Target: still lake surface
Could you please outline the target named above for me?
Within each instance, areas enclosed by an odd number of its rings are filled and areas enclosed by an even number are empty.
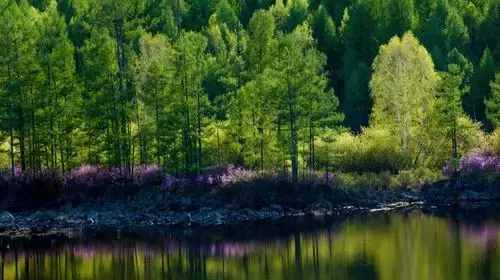
[[[307,222],[291,221],[270,226],[250,225],[229,228],[178,232],[148,229],[131,232],[96,232],[71,238],[48,238],[39,237],[28,240],[0,239],[0,279],[97,279],[177,279],[182,280],[205,279],[254,279],[258,280],[333,279],[500,279],[500,207],[462,211],[446,211],[440,214],[419,210],[354,216],[342,221],[335,220]]]

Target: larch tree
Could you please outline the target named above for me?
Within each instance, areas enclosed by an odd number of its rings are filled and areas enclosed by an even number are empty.
[[[137,124],[139,132],[139,146],[140,162],[144,164],[149,162],[148,158],[150,153],[148,147],[154,146],[154,156],[156,164],[163,165],[162,157],[164,153],[164,149],[162,149],[162,136],[168,132],[161,128],[165,128],[162,122],[166,121],[165,111],[170,102],[169,97],[171,97],[174,71],[175,71],[174,60],[175,53],[172,47],[166,38],[162,35],[154,35],[144,34],[139,41],[140,53],[136,61],[136,82],[138,98],[140,104],[136,104]],[[148,130],[153,129],[153,145],[147,144],[150,143]],[[152,117],[146,113],[152,111]]]
[[[279,103],[280,114],[283,115],[288,126],[289,150],[289,156],[291,163],[291,176],[292,182],[298,182],[299,158],[299,135],[302,124],[308,130],[311,160],[310,167],[314,168],[313,155],[314,127],[321,122],[330,123],[329,126],[341,120],[337,112],[338,101],[328,86],[325,68],[325,56],[316,49],[309,26],[304,24],[298,27],[291,33],[281,38],[278,47],[277,57],[267,76],[275,81],[273,91]]]
[[[182,34],[174,47],[176,50],[176,56],[174,62],[176,68],[177,86],[177,94],[180,96],[183,119],[182,138],[185,161],[185,170],[199,172],[203,163],[202,150],[202,143],[204,120],[206,116],[209,103],[203,84],[206,73],[206,66],[209,58],[206,52],[207,46],[207,39],[199,33],[193,32],[187,32]]]
[[[248,29],[249,37],[247,52],[247,57],[249,68],[248,74],[252,77],[256,77],[263,73],[272,61],[276,44],[275,33],[276,24],[273,15],[267,11],[257,11],[253,16],[250,21]],[[263,170],[265,158],[264,152],[265,148],[265,123],[267,118],[266,113],[268,111],[267,100],[265,90],[258,89],[265,86],[259,83],[264,79],[255,78],[250,86],[255,88],[248,93],[255,95],[249,99],[253,101],[251,107],[252,113],[251,118],[253,126],[258,135],[258,153],[260,157],[259,169]]]
[[[437,88],[437,100],[435,104],[435,108],[439,124],[445,136],[451,143],[451,157],[453,160],[457,160],[459,156],[458,144],[459,126],[459,119],[464,116],[461,100],[462,96],[468,92],[468,87],[462,87],[463,74],[458,66],[459,65],[452,64],[448,66],[449,71],[441,73]]]
[[[495,74],[495,80],[491,81],[490,84],[491,89],[491,93],[489,97],[485,102],[486,108],[486,116],[494,129],[500,127],[500,73]]]
[[[37,48],[41,73],[43,80],[41,88],[41,120],[45,125],[44,129],[48,131],[45,141],[47,144],[49,153],[48,155],[51,170],[59,169],[64,172],[67,168],[68,162],[71,156],[71,137],[74,126],[73,122],[74,118],[74,101],[77,96],[77,87],[75,77],[74,48],[68,37],[65,20],[58,12],[56,1],[51,1],[48,7],[42,15],[38,25],[40,37]]]
[[[28,118],[33,112],[34,99],[40,71],[36,55],[38,35],[35,24],[38,19],[39,13],[25,2],[17,3],[13,1],[1,1],[0,20],[0,61],[0,87],[1,125],[1,129],[7,132],[9,140],[9,155],[12,175],[18,162],[23,171],[27,170],[28,160],[27,162],[28,149],[27,145],[29,126]],[[19,151],[18,160],[16,158],[16,151]]]

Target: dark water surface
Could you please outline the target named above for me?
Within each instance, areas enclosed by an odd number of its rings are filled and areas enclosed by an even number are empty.
[[[177,279],[181,280],[204,279],[253,279],[257,280],[334,279],[500,279],[500,212],[495,209],[448,213],[444,214],[427,214],[420,210],[403,213],[372,214],[348,218],[343,221],[325,221],[305,224],[289,223],[270,226],[255,225],[212,230],[201,230],[174,233],[169,230],[147,230],[131,233],[108,232],[88,234],[72,238],[33,238],[29,240],[0,240],[0,279],[98,279]]]

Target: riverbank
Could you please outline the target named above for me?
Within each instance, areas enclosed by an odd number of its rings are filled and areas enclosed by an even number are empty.
[[[146,187],[132,197],[109,194],[99,199],[82,202],[73,200],[68,200],[53,207],[0,212],[0,236],[9,237],[18,237],[38,235],[68,235],[84,229],[105,227],[113,229],[136,227],[162,227],[181,228],[212,227],[242,224],[256,222],[274,222],[285,218],[304,217],[345,217],[349,215],[409,208],[462,207],[479,202],[498,203],[500,196],[497,186],[473,188],[469,185],[458,187],[452,181],[441,181],[418,189],[371,189],[349,190],[324,186],[310,186],[272,185],[248,192],[248,186],[241,186],[223,190],[188,194],[181,192],[166,192],[157,187]]]

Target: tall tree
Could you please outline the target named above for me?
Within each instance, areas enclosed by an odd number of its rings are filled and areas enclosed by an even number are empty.
[[[276,44],[275,35],[275,22],[272,14],[267,11],[259,11],[255,13],[250,21],[248,30],[249,34],[249,40],[247,52],[247,57],[249,68],[249,75],[253,76],[257,76],[264,72],[271,62],[273,57]],[[252,123],[256,133],[259,135],[258,148],[260,157],[260,161],[259,165],[260,169],[264,169],[264,158],[265,130],[264,126],[265,122],[268,104],[266,104],[268,100],[265,94],[265,91],[259,90],[262,79],[255,79],[252,85],[256,90],[251,91],[254,96],[251,100],[255,103],[251,106],[252,114]]]
[[[181,35],[175,46],[177,54],[175,60],[176,74],[178,78],[178,93],[182,101],[183,126],[182,130],[185,161],[185,170],[199,172],[203,164],[202,149],[202,143],[204,120],[208,110],[209,102],[203,87],[203,81],[206,74],[206,67],[208,58],[206,53],[207,41],[205,37],[198,33],[192,32],[188,32]]]
[[[326,57],[316,50],[309,25],[301,25],[291,33],[283,37],[279,43],[276,61],[267,76],[271,77],[276,80],[274,90],[280,103],[279,108],[287,123],[290,148],[289,152],[291,163],[292,182],[297,182],[299,165],[299,134],[302,123],[308,128],[310,148],[310,168],[314,167],[313,153],[315,132],[313,128],[321,122],[327,122],[331,125],[341,120],[337,112],[338,102],[332,91],[328,89],[328,84],[325,69]]]
[[[481,121],[483,124],[486,123],[485,108],[485,104],[484,102],[487,97],[490,90],[489,85],[490,81],[494,79],[495,71],[495,64],[493,56],[489,48],[486,48],[483,53],[478,67],[474,74],[470,93],[464,97],[464,107],[467,112],[474,120]]]
[[[491,94],[487,100],[485,101],[486,105],[486,116],[488,120],[491,124],[494,129],[500,127],[500,73],[497,73],[494,80],[490,82]]]
[[[26,145],[27,140],[28,122],[28,116],[34,111],[33,100],[39,73],[39,67],[36,57],[36,44],[38,35],[35,24],[38,19],[38,13],[25,2],[18,4],[14,1],[1,1],[0,20],[0,62],[0,91],[2,102],[0,102],[1,110],[3,112],[1,121],[2,129],[6,131],[9,136],[9,152],[11,172],[14,173],[17,162],[15,152],[19,151],[19,160],[20,166],[23,171],[27,169],[27,155],[28,149]]]
[[[71,135],[74,128],[73,120],[74,120],[72,107],[75,105],[74,100],[77,96],[77,87],[75,77],[74,48],[68,37],[65,20],[58,12],[56,1],[51,1],[45,12],[42,14],[39,25],[40,39],[37,47],[43,81],[41,87],[42,121],[47,123],[45,128],[48,132],[46,142],[48,146],[50,168],[65,171],[71,156]]]
[[[414,143],[416,130],[423,128],[425,117],[432,106],[437,77],[432,60],[429,53],[409,31],[401,37],[396,36],[391,39],[388,44],[381,46],[379,53],[373,64],[373,73],[370,86],[374,102],[372,114],[373,121],[377,124],[391,126],[395,129],[394,133],[399,136],[403,150],[408,153]]]
[[[156,164],[164,166],[162,140],[170,132],[165,130],[164,122],[174,122],[175,120],[166,118],[166,108],[170,105],[172,97],[172,83],[174,79],[175,70],[174,61],[174,51],[170,44],[164,36],[160,35],[153,36],[146,34],[141,37],[139,44],[140,46],[140,54],[136,62],[136,83],[139,100],[136,109],[137,118],[136,120],[139,131],[140,162],[144,164],[149,162],[149,146],[154,146],[154,156]],[[152,145],[148,145],[150,136],[148,132],[149,128],[153,130],[152,137],[154,140]],[[147,114],[147,112],[152,112],[152,114]]]
[[[438,114],[439,122],[447,139],[451,142],[451,158],[457,161],[459,154],[458,148],[459,122],[459,118],[464,116],[461,100],[462,96],[468,92],[468,87],[462,87],[463,74],[458,66],[459,65],[452,64],[448,67],[450,71],[441,73],[441,78],[437,87],[437,101],[435,105],[435,108]]]

